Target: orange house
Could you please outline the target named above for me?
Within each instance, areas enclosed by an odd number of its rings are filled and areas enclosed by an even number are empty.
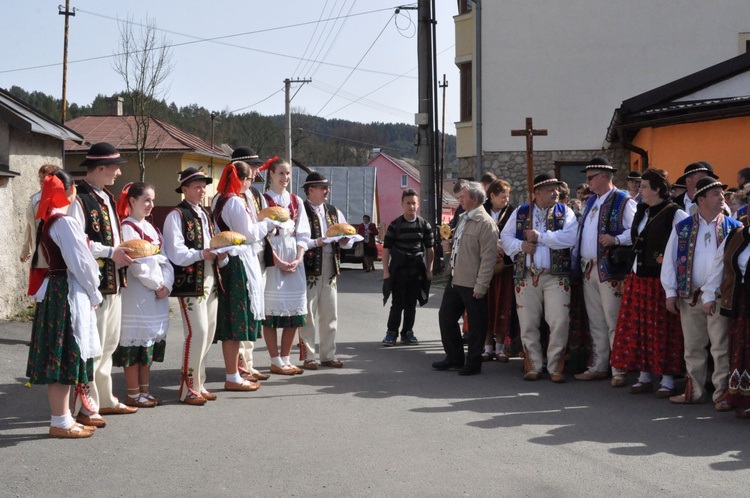
[[[737,171],[750,165],[750,53],[746,53],[692,74],[627,100],[616,110],[608,131],[607,139],[613,147],[621,147],[631,151],[631,169],[638,170],[654,167],[666,169],[672,182],[682,175],[685,166],[696,161],[708,161],[724,183],[735,187]]]

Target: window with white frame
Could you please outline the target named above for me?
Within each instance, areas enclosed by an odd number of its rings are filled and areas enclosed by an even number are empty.
[[[406,188],[408,185],[408,179],[407,174],[402,174],[401,177],[401,186],[402,188]]]

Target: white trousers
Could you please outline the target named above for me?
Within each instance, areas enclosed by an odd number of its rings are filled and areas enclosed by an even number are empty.
[[[96,310],[97,322],[97,327],[102,348],[102,356],[94,359],[94,381],[89,384],[91,397],[96,411],[100,408],[113,408],[120,402],[113,394],[112,387],[112,370],[113,364],[112,355],[119,344],[121,325],[121,294],[116,294],[103,296],[103,301]]]
[[[197,393],[201,392],[206,381],[206,357],[213,340],[216,328],[218,300],[217,292],[215,286],[215,277],[213,265],[206,261],[204,276],[204,295],[200,297],[179,297],[180,312],[183,324],[185,338],[183,353],[179,399],[183,400],[187,397],[189,385],[192,381],[192,389]]]
[[[614,337],[621,301],[621,282],[616,280],[601,282],[595,260],[591,260],[593,267],[584,275],[583,283],[585,305],[589,323],[590,332],[593,344],[592,357],[589,363],[589,370],[599,372],[606,372],[609,366],[609,358]],[[612,374],[623,374],[627,372],[612,368]]]
[[[337,328],[337,295],[335,269],[332,255],[323,254],[322,275],[317,277],[308,276],[307,298],[308,306],[307,325],[299,329],[300,341],[302,345],[300,352],[301,359],[308,361],[316,361],[316,356],[322,361],[331,361],[336,360],[336,345],[335,341]],[[319,338],[319,348],[316,355],[315,340],[316,330]]]
[[[518,313],[520,332],[526,359],[525,366],[525,371],[541,373],[543,364],[543,354],[540,338],[540,322],[543,315],[550,328],[550,332],[547,350],[547,368],[550,373],[561,372],[564,365],[563,357],[567,346],[569,327],[570,286],[569,277],[552,275],[545,272],[538,276],[538,280],[535,285],[532,275],[527,269],[524,280],[520,283],[516,282],[516,305]]]

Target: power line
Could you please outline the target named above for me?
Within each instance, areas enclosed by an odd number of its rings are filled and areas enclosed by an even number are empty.
[[[304,132],[327,137],[359,144],[366,145],[374,147],[378,147],[403,153],[408,154],[414,151],[409,151],[379,144],[364,142],[337,136],[327,134],[313,130],[301,128],[297,128]]]
[[[284,90],[284,87],[281,88],[275,91],[263,99],[250,105],[230,111],[227,113],[230,114],[235,113],[239,111],[254,107],[259,104],[268,100],[272,97],[278,93],[279,93]]]
[[[305,48],[305,50],[302,55],[303,59],[307,54],[308,50],[309,49],[316,34],[320,25],[321,20],[325,12],[329,0],[326,0],[324,5],[314,29],[309,41]],[[296,75],[298,69],[299,69],[302,62],[302,59],[300,59],[297,64],[297,65],[292,73],[293,77]]]
[[[319,57],[319,53],[317,58],[320,60],[316,68],[315,66],[310,75],[311,77],[315,75],[320,68],[321,67],[321,63],[326,61],[332,49],[336,43],[346,23],[347,19],[348,18],[344,18],[341,23],[332,41],[329,45],[325,53],[322,58]],[[356,4],[356,0],[354,0],[347,14],[351,13],[351,12]],[[339,13],[342,11],[347,1],[345,1]],[[326,43],[330,35],[330,31],[328,36],[326,38]],[[321,47],[322,52],[323,47]],[[325,47],[325,41],[324,44]]]

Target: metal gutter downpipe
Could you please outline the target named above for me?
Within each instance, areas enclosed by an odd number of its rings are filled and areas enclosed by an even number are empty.
[[[475,46],[473,66],[475,81],[475,95],[474,100],[475,110],[474,117],[475,121],[476,145],[476,155],[474,176],[476,181],[479,181],[482,175],[483,148],[482,141],[482,67],[481,63],[482,59],[481,54],[482,41],[481,30],[481,0],[471,0],[475,5],[474,13],[475,27]]]

